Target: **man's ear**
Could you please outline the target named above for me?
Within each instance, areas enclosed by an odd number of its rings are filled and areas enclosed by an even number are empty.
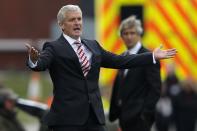
[[[61,29],[64,30],[64,24],[59,22],[60,23],[58,23]]]

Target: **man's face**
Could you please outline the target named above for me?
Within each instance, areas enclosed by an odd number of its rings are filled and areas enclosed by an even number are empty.
[[[81,12],[75,11],[70,11],[66,13],[65,14],[65,18],[63,22],[63,23],[60,24],[61,28],[62,28],[64,33],[69,36],[75,39],[77,39],[81,36],[82,32],[82,16]]]
[[[134,28],[130,28],[124,29],[121,35],[121,37],[125,44],[128,49],[132,48],[136,45],[139,40],[140,42],[141,36],[136,32],[136,28],[132,27]]]
[[[14,110],[15,106],[15,101],[13,100],[8,99],[6,100],[5,101],[4,105],[6,109],[11,111]]]

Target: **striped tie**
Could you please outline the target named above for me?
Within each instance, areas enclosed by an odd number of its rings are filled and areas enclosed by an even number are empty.
[[[80,42],[76,41],[75,44],[76,44],[78,48],[77,49],[77,54],[81,65],[82,71],[85,77],[87,75],[90,69],[90,63],[82,47],[82,44]]]

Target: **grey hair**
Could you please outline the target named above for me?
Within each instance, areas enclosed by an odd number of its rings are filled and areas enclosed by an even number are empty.
[[[119,30],[120,35],[122,35],[123,31],[126,29],[135,27],[138,35],[142,35],[143,31],[143,29],[141,25],[141,21],[138,19],[135,18],[137,17],[133,15],[123,20],[120,25]]]
[[[82,12],[79,6],[77,5],[66,5],[62,7],[59,11],[57,15],[57,19],[58,23],[62,23],[64,20],[66,16],[65,15],[66,12],[75,11],[80,12],[82,15]]]

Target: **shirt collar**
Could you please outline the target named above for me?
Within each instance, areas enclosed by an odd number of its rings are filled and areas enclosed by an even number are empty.
[[[75,41],[79,41],[81,44],[81,38],[79,36],[78,40],[76,40],[67,35],[63,33],[64,38],[68,41],[69,44],[73,44]]]
[[[128,50],[129,54],[137,54],[137,53],[140,49],[142,46],[141,42],[139,40],[136,45],[132,48]]]

